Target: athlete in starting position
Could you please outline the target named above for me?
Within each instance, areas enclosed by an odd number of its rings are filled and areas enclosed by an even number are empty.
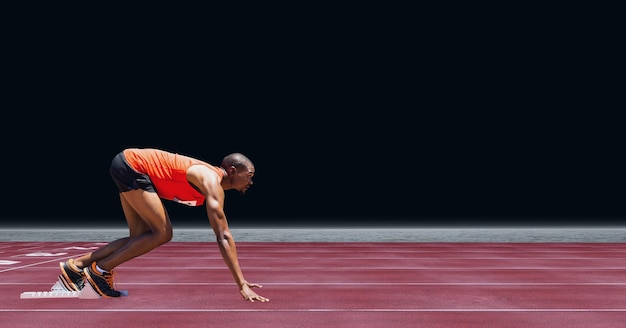
[[[262,286],[246,281],[239,266],[235,242],[229,229],[224,209],[225,190],[235,189],[243,194],[253,184],[252,180],[255,170],[253,163],[241,153],[233,153],[224,157],[220,166],[214,166],[202,161],[189,157],[157,149],[145,149],[132,148],[121,151],[112,161],[110,171],[113,180],[119,189],[122,208],[129,228],[129,236],[113,241],[93,252],[61,263],[61,280],[68,289],[76,291],[83,289],[85,279],[102,297],[118,297],[122,294],[113,287],[113,269],[123,263],[148,252],[172,239],[172,228],[170,219],[161,199],[173,201],[192,206],[200,206],[206,203],[207,216],[217,239],[221,254],[237,285],[244,300],[266,302],[268,299],[255,293],[252,288]]]

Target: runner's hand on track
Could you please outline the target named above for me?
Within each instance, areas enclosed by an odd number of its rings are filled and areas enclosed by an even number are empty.
[[[251,288],[261,288],[262,286],[258,284],[256,284],[250,283],[246,281],[243,285],[241,290],[240,291],[244,299],[244,300],[248,301],[253,302],[256,300],[263,302],[265,302],[269,301],[269,299],[259,295],[254,292]]]

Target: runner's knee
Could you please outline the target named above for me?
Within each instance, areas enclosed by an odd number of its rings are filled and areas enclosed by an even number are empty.
[[[159,243],[162,244],[169,242],[172,238],[173,236],[173,232],[171,226],[169,226],[161,229],[157,229],[152,231],[154,236],[155,236]]]

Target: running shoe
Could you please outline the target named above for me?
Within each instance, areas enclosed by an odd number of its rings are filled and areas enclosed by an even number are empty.
[[[76,266],[73,259],[69,259],[68,261],[59,263],[61,270],[60,280],[68,291],[79,291],[83,289],[84,285],[84,276],[83,271]]]
[[[87,281],[96,292],[100,295],[104,297],[120,297],[121,293],[113,288],[113,271],[109,272],[100,273],[96,268],[96,264],[94,261],[91,266],[87,267],[83,270]]]

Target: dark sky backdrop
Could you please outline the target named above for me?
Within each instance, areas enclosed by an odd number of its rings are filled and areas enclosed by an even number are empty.
[[[508,22],[512,17],[489,20],[457,20],[442,14],[439,20],[403,20],[394,13],[376,19],[329,17],[322,21],[299,16],[277,23],[272,20],[217,30],[193,20],[170,23],[159,20],[139,24],[123,19],[114,27],[79,18],[82,28],[61,19],[48,26],[19,23],[10,42],[10,74],[2,128],[4,186],[3,221],[25,224],[124,222],[115,188],[107,173],[111,159],[124,147],[156,147],[194,156],[216,164],[230,151],[246,153],[256,164],[255,184],[244,197],[229,192],[225,207],[231,222],[261,225],[288,224],[552,224],[621,224],[624,217],[623,125],[614,105],[607,101],[614,89],[603,83],[604,42],[596,36],[586,35],[567,22],[556,24],[539,16],[532,26]],[[174,222],[206,222],[204,210],[166,203]]]

